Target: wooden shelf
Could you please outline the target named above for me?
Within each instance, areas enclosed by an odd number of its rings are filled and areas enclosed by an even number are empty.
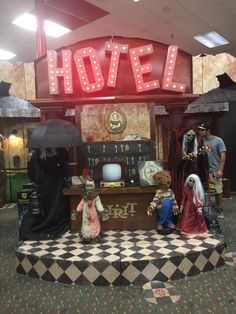
[[[148,193],[152,193],[154,194],[156,190],[156,187],[154,186],[138,186],[136,187],[125,187],[101,188],[96,188],[96,192],[97,191],[99,195],[106,194],[135,194],[144,193],[144,194]],[[82,195],[85,193],[85,189],[81,187],[71,186],[72,187],[63,190],[64,195]]]

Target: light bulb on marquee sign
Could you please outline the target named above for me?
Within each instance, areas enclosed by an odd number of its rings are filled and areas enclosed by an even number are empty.
[[[99,61],[96,50],[93,48],[90,47],[82,49],[76,51],[74,55],[74,59],[76,66],[78,75],[81,83],[81,87],[85,92],[89,93],[101,90],[103,88],[104,84],[104,80]],[[86,67],[84,61],[85,58],[89,58],[91,65],[95,82],[94,83],[90,83],[88,77]]]
[[[186,84],[176,83],[173,82],[173,76],[175,68],[176,60],[177,56],[178,48],[177,46],[171,45],[168,49],[166,61],[165,66],[162,83],[162,89],[173,91],[184,92],[186,87]]]
[[[170,91],[185,92],[186,84],[177,82],[173,82],[173,78],[178,51],[178,47],[173,45],[169,46],[165,63],[161,87],[159,80],[154,80],[146,82],[144,80],[143,75],[152,72],[152,68],[151,63],[142,64],[140,58],[149,55],[153,53],[153,45],[151,44],[130,49],[129,53],[134,80],[136,88],[138,93],[159,88]],[[85,48],[76,50],[73,56],[82,90],[87,93],[91,93],[102,90],[105,84],[104,79],[99,60],[96,50],[90,46]],[[64,80],[64,89],[66,94],[73,94],[72,66],[72,58],[70,50],[62,50],[62,67],[58,67],[58,59],[57,52],[53,50],[47,51],[48,71],[50,94],[59,94],[58,79],[61,76]],[[121,54],[127,54],[128,52],[129,45],[116,43],[106,42],[105,46],[105,50],[107,53],[111,53],[111,57],[108,74],[107,82],[107,86],[115,88],[116,86],[119,67],[119,63]],[[91,66],[93,78],[93,82],[90,82],[84,58],[89,59]]]
[[[153,46],[151,45],[146,45],[148,46],[144,46],[132,49],[129,50],[132,67],[134,77],[136,85],[137,92],[141,92],[154,89],[159,88],[159,81],[157,80],[150,81],[148,82],[144,82],[143,78],[143,74],[150,73],[152,69],[150,63],[146,64],[141,64],[140,61],[140,57],[143,56],[153,53]]]
[[[53,50],[51,50],[47,52],[48,69],[49,78],[49,82],[50,94],[59,94],[58,81],[58,77],[63,77],[64,79],[64,89],[66,94],[72,94],[73,92],[72,75],[71,65],[72,67],[71,56],[71,51],[69,50],[62,50],[62,67],[58,68],[58,65],[57,52]]]
[[[123,53],[127,54],[128,52],[128,45],[118,44],[114,43],[106,42],[105,46],[105,50],[108,52],[111,52],[111,59],[110,64],[108,77],[107,86],[111,87],[115,87],[116,85],[117,76],[119,63],[120,58],[120,54]]]

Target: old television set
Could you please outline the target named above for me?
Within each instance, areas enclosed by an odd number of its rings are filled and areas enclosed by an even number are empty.
[[[99,162],[98,166],[99,168],[99,183],[100,187],[123,187],[125,186],[126,172],[125,161],[121,160],[113,160],[109,161]]]

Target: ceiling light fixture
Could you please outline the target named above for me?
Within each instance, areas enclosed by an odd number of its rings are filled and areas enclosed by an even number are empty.
[[[34,15],[26,13],[23,14],[19,16],[13,21],[12,22],[13,24],[18,26],[24,29],[31,31],[36,31],[37,28],[36,23],[36,19]]]
[[[47,35],[51,37],[58,38],[70,32],[71,30],[63,26],[51,21],[45,20],[44,28],[45,30],[46,35]]]
[[[229,44],[229,41],[228,41],[223,37],[221,35],[214,31],[207,33],[203,35],[198,35],[193,37],[195,40],[208,47],[209,48],[213,48],[224,45]]]
[[[141,0],[132,0],[135,2],[139,2]]]
[[[0,49],[0,60],[9,60],[15,57],[17,55],[11,52],[6,50]]]
[[[16,18],[12,23],[24,29],[31,31],[35,31],[37,30],[37,26],[36,17],[33,15],[28,13],[24,13],[24,14]],[[70,29],[56,23],[46,20],[44,22],[44,26],[45,34],[51,37],[57,38],[62,36],[67,33],[70,32]]]

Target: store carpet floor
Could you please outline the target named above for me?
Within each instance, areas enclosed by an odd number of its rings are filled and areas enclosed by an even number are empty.
[[[92,314],[96,313],[101,314],[124,314],[132,313],[136,314],[159,313],[203,314],[208,313],[219,314],[236,313],[236,270],[235,263],[231,262],[227,263],[223,266],[212,271],[195,276],[169,282],[168,283],[170,287],[177,295],[175,298],[168,295],[170,302],[152,302],[147,296],[151,293],[141,287],[101,287],[70,285],[59,283],[53,283],[24,276],[17,274],[15,270],[16,261],[15,256],[15,249],[18,243],[18,231],[17,210],[16,206],[11,204],[0,209],[0,314],[21,314],[44,314],[48,313],[53,314],[68,314],[81,313]],[[236,195],[231,199],[224,200],[224,206],[225,219],[220,221],[221,225],[224,230],[224,237],[227,245],[226,250],[229,257],[235,255],[231,253],[236,252]],[[158,283],[153,282],[151,286],[160,287],[152,291],[158,292],[159,296],[164,292]]]

